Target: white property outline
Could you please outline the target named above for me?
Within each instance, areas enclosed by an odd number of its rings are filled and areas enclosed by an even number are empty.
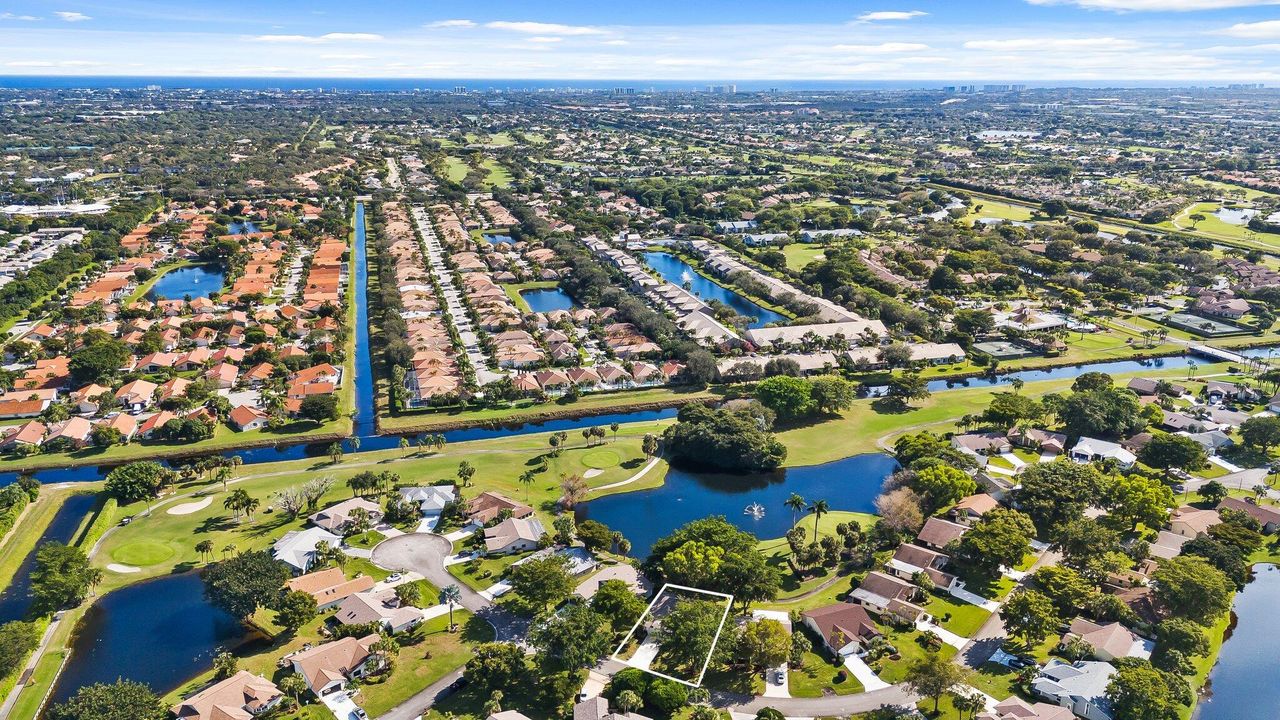
[[[694,688],[700,687],[721,634],[734,600],[733,595],[687,586],[665,583],[655,596],[643,613],[620,643],[610,659],[644,672]],[[642,668],[618,657],[635,632],[650,614],[657,602],[668,589],[693,592],[728,600],[710,649],[696,680],[691,682],[665,674],[649,668]]]

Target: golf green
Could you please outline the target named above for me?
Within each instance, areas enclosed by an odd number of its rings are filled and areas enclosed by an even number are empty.
[[[135,566],[147,566],[161,563],[173,556],[175,552],[169,545],[157,542],[143,540],[120,546],[112,552],[112,558],[119,563]]]

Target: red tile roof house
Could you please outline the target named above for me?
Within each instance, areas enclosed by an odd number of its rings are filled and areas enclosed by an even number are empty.
[[[2,430],[3,434],[0,438],[0,449],[10,449],[19,446],[26,446],[30,448],[37,448],[42,444],[47,427],[40,421],[33,420],[16,427],[12,426],[7,427]]]
[[[871,639],[882,635],[863,606],[847,603],[837,603],[832,605],[805,611],[801,615],[803,623],[821,638],[828,650],[841,657],[853,654],[861,654]]]
[[[273,682],[242,669],[234,675],[204,689],[171,708],[171,712],[180,720],[247,720],[272,710],[285,696]]]
[[[150,406],[157,390],[157,385],[146,380],[136,380],[126,384],[116,391],[115,397],[120,402],[122,407],[129,411],[138,411],[143,410]]]
[[[229,363],[224,362],[216,365],[206,372],[204,377],[212,382],[220,389],[228,389],[234,387],[239,374],[239,368]]]
[[[485,491],[467,503],[467,515],[473,521],[483,524],[487,524],[497,519],[503,510],[510,510],[513,518],[525,518],[533,514],[533,508],[496,493]]]
[[[268,415],[253,407],[246,405],[240,405],[233,409],[228,416],[228,422],[235,429],[241,431],[253,431],[265,428],[269,420]]]

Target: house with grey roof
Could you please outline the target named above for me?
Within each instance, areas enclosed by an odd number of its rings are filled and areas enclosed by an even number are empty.
[[[1060,706],[1070,709],[1074,714],[1087,720],[1113,720],[1112,710],[1106,695],[1106,689],[1113,675],[1117,672],[1116,668],[1106,662],[1090,661],[1079,661],[1072,663],[1054,659],[1047,664],[1032,683],[1031,688],[1035,695]]]
[[[320,545],[339,546],[343,540],[340,536],[318,527],[310,527],[303,530],[295,530],[287,533],[273,545],[273,557],[289,565],[296,574],[307,573],[315,559],[316,551]]]

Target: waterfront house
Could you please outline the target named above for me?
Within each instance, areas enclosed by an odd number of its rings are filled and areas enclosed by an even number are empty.
[[[366,662],[372,653],[371,648],[382,639],[375,633],[361,638],[346,637],[286,656],[294,671],[302,675],[309,689],[319,697],[345,688],[348,679],[363,677],[366,673]]]
[[[335,607],[351,594],[368,591],[374,587],[376,581],[370,576],[363,574],[349,580],[340,568],[332,567],[291,578],[285,584],[285,590],[292,592],[304,592],[312,596],[316,601],[318,610],[324,611]]]
[[[1095,661],[1078,661],[1071,664],[1054,658],[1041,671],[1032,684],[1032,693],[1070,710],[1076,715],[1087,720],[1113,720],[1110,702],[1106,699],[1106,689],[1112,677],[1117,671],[1111,664]]]
[[[192,695],[170,709],[179,720],[247,720],[270,711],[277,706],[284,696],[278,687],[271,681],[245,670],[240,670],[230,677],[215,683]]]

